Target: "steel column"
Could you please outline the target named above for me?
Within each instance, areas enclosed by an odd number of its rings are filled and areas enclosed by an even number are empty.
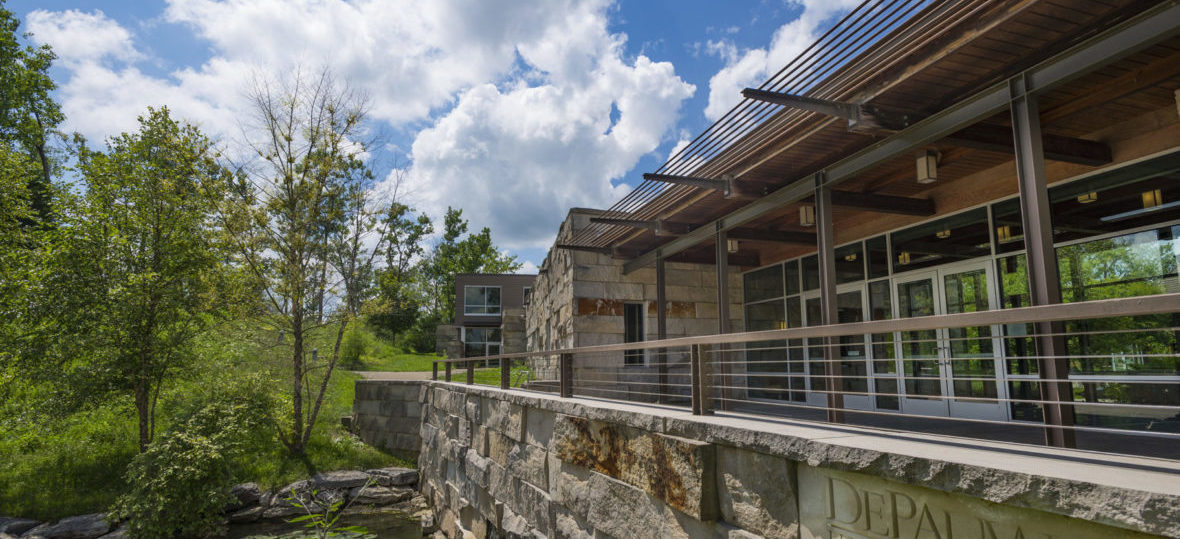
[[[657,322],[657,340],[663,340],[667,338],[667,308],[665,262],[663,258],[656,258],[656,300]],[[668,393],[668,366],[669,358],[666,347],[657,349],[658,395],[659,402],[664,402]]]
[[[817,252],[819,272],[821,321],[823,325],[832,325],[838,323],[836,289],[835,250],[835,242],[833,218],[832,189],[825,185],[825,175],[821,172],[814,176],[817,237]],[[828,337],[823,339],[824,362],[826,381],[827,421],[840,423],[844,421],[841,371],[837,346],[838,338]]]
[[[718,225],[715,239],[716,245],[717,307],[718,319],[718,335],[732,332],[729,308],[729,284],[728,280],[729,270],[728,236],[726,229]],[[721,345],[715,348],[714,356],[719,355],[724,358],[728,358],[727,346]],[[721,369],[723,377],[732,371],[731,366],[724,362]],[[728,409],[729,401],[724,399],[721,403],[722,409]],[[732,377],[726,382],[733,382]],[[702,362],[706,361],[702,356]]]
[[[1060,281],[1056,254],[1053,244],[1053,234],[1045,170],[1038,104],[1028,77],[1020,76],[1009,80],[1011,96],[1011,114],[1015,145],[1015,161],[1018,177],[1019,194],[1026,252],[1028,283],[1031,303],[1035,306],[1061,303]],[[1075,447],[1074,429],[1052,428],[1056,426],[1073,426],[1074,414],[1072,405],[1059,403],[1072,400],[1072,388],[1068,382],[1043,382],[1039,384],[1044,407],[1045,437],[1047,445],[1062,447]],[[1042,380],[1063,380],[1068,377],[1069,368],[1062,322],[1040,322],[1036,324],[1039,374]]]

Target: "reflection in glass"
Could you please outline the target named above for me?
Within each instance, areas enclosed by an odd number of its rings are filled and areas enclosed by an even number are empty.
[[[850,336],[841,336],[839,350],[841,362],[841,386],[844,391],[863,392],[868,392],[867,375],[867,368],[865,352],[864,339],[860,334]],[[837,315],[839,323],[850,323],[864,321],[862,298],[860,290],[837,294]]]
[[[933,396],[942,396],[938,355],[938,348],[935,330],[903,331],[900,335],[904,374],[906,375],[905,385],[907,396],[920,398],[924,395]],[[899,317],[908,318],[933,315],[935,311],[933,281],[928,279],[897,284]]]
[[[995,381],[995,360],[990,326],[972,326],[948,329],[948,346],[953,393],[957,400],[964,400],[963,396],[993,399],[997,397],[997,385]],[[947,315],[983,311],[989,310],[986,271],[979,269],[944,276],[944,290]]]
[[[842,247],[836,248],[834,253],[835,259],[836,281],[840,284],[864,280],[864,265],[865,263],[861,244],[858,242]]]
[[[747,370],[751,373],[788,373],[787,353],[784,348],[785,342],[781,340],[746,343],[746,352]],[[746,330],[751,331],[782,329],[787,326],[783,300],[773,300],[765,302],[745,305]],[[749,395],[755,398],[787,399],[788,378],[784,377],[769,377],[755,375],[748,377]]]
[[[743,277],[743,294],[746,302],[755,302],[775,298],[783,297],[783,268],[780,264],[765,268],[747,273]]]
[[[896,377],[897,369],[894,346],[894,333],[884,333],[871,335],[872,347],[873,370],[875,374],[875,392],[896,394],[898,387]],[[870,283],[868,287],[870,316],[872,320],[887,320],[892,318],[889,280],[881,280]],[[899,409],[899,399],[894,396],[877,395],[876,399],[877,407],[884,409]],[[881,377],[881,373],[891,375],[890,377]]]
[[[897,273],[991,255],[990,236],[986,207],[975,209],[912,227],[891,234],[893,272]]]
[[[889,275],[889,255],[887,247],[886,237],[883,235],[865,240],[866,256],[866,262],[868,270],[868,278],[872,279]]]

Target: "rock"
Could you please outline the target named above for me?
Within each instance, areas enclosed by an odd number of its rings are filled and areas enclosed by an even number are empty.
[[[105,521],[106,513],[97,513],[64,518],[52,524],[48,523],[42,524],[26,532],[22,537],[27,538],[50,539],[95,539],[111,531],[111,525]]]
[[[125,539],[129,537],[126,525],[122,525],[116,530],[105,535],[101,535],[99,539]]]
[[[276,504],[276,505],[265,510],[262,515],[262,518],[267,519],[285,518],[300,515],[307,514],[304,510],[293,506],[285,506]]]
[[[433,533],[437,531],[435,519],[433,513],[429,511],[425,511],[420,514],[416,515],[419,519],[421,529],[424,536]]]
[[[258,484],[253,482],[236,485],[230,489],[230,494],[234,497],[235,501],[231,505],[227,512],[233,512],[241,509],[259,504],[262,494],[262,492]]]
[[[247,523],[256,521],[263,517],[267,509],[261,506],[253,506],[235,512],[229,515],[229,522],[233,524]]]
[[[416,485],[418,481],[418,471],[413,469],[396,467],[388,467],[390,468],[373,469],[366,472],[370,477],[376,479],[378,485],[385,487],[399,487]]]
[[[349,492],[349,496],[355,500],[355,503],[374,505],[387,505],[408,499],[413,496],[414,491],[410,489],[406,489],[377,486],[371,486],[367,487],[356,487]]]
[[[315,475],[310,480],[315,488],[320,490],[337,489],[346,489],[365,485],[369,479],[369,475],[360,471],[345,470],[343,471],[325,472]]]
[[[0,517],[0,533],[6,533],[18,536],[42,523],[36,520],[7,517]]]

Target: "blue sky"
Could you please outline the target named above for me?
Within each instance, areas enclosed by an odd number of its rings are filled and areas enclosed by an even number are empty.
[[[675,1],[543,0],[416,1],[407,0],[170,0],[163,2],[68,0],[9,0],[6,7],[22,18],[34,41],[50,43],[61,56],[53,72],[70,128],[95,141],[134,127],[135,116],[149,105],[166,105],[231,148],[247,129],[245,97],[250,77],[278,77],[298,66],[327,67],[369,96],[371,128],[384,136],[372,154],[384,180],[378,188],[390,193],[395,177],[403,178],[397,192],[404,201],[436,218],[449,206],[462,207],[473,228],[491,226],[495,241],[533,267],[540,264],[566,210],[572,206],[606,208],[638,182],[642,173],[656,169],[680,145],[697,134],[737,101],[740,87],[758,84],[794,56],[855,3],[851,0]]]

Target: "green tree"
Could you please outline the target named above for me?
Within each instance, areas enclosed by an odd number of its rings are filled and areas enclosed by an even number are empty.
[[[420,262],[423,286],[429,298],[429,311],[427,316],[420,319],[415,330],[417,334],[413,340],[420,349],[434,348],[434,326],[445,321],[455,319],[455,275],[462,273],[508,273],[518,270],[521,266],[515,256],[502,253],[492,242],[490,229],[486,227],[474,234],[467,234],[468,224],[462,217],[462,209],[448,208],[444,218],[443,236],[430,254]]]
[[[423,301],[419,281],[419,269],[415,264],[425,252],[424,240],[433,230],[433,226],[427,214],[419,214],[416,218],[412,216],[412,208],[400,203],[394,203],[389,206],[383,219],[385,229],[384,250],[384,266],[376,273],[377,298],[370,310],[369,323],[381,333],[390,338],[395,337],[414,325],[418,318]]]
[[[219,292],[228,289],[228,276],[213,220],[228,172],[217,164],[214,146],[196,127],[173,120],[166,109],[151,109],[139,119],[139,131],[110,138],[105,152],[82,149],[78,161],[83,193],[62,213],[60,226],[49,234],[41,286],[36,292],[43,332],[37,338],[56,343],[55,348],[33,351],[33,359],[56,358],[76,393],[98,398],[112,392],[130,394],[136,407],[140,451],[146,450],[154,435],[156,403],[162,386],[191,360],[188,346],[193,337],[208,326],[209,314],[217,310]]]
[[[4,1],[0,0],[0,138],[9,151],[22,153],[29,158],[18,170],[8,169],[5,173],[18,173],[26,184],[33,215],[26,217],[25,222],[47,222],[52,219],[51,196],[51,182],[55,160],[51,142],[58,126],[64,119],[59,106],[50,96],[56,86],[47,73],[56,56],[47,45],[37,47],[23,46],[18,39],[20,20],[4,7]]]
[[[375,249],[367,239],[375,225],[373,204],[366,197],[373,177],[363,159],[366,149],[361,141],[366,100],[334,80],[327,69],[312,79],[301,73],[282,83],[258,81],[251,96],[256,117],[256,136],[249,142],[260,161],[256,167],[242,167],[249,180],[238,183],[235,208],[226,212],[226,222],[246,268],[253,275],[274,325],[293,340],[290,352],[290,427],[277,426],[279,439],[295,456],[303,456],[338,357],[346,326],[369,291]],[[335,347],[326,362],[307,350],[307,333],[330,322],[339,324]],[[323,319],[325,297],[342,299],[334,320]]]

